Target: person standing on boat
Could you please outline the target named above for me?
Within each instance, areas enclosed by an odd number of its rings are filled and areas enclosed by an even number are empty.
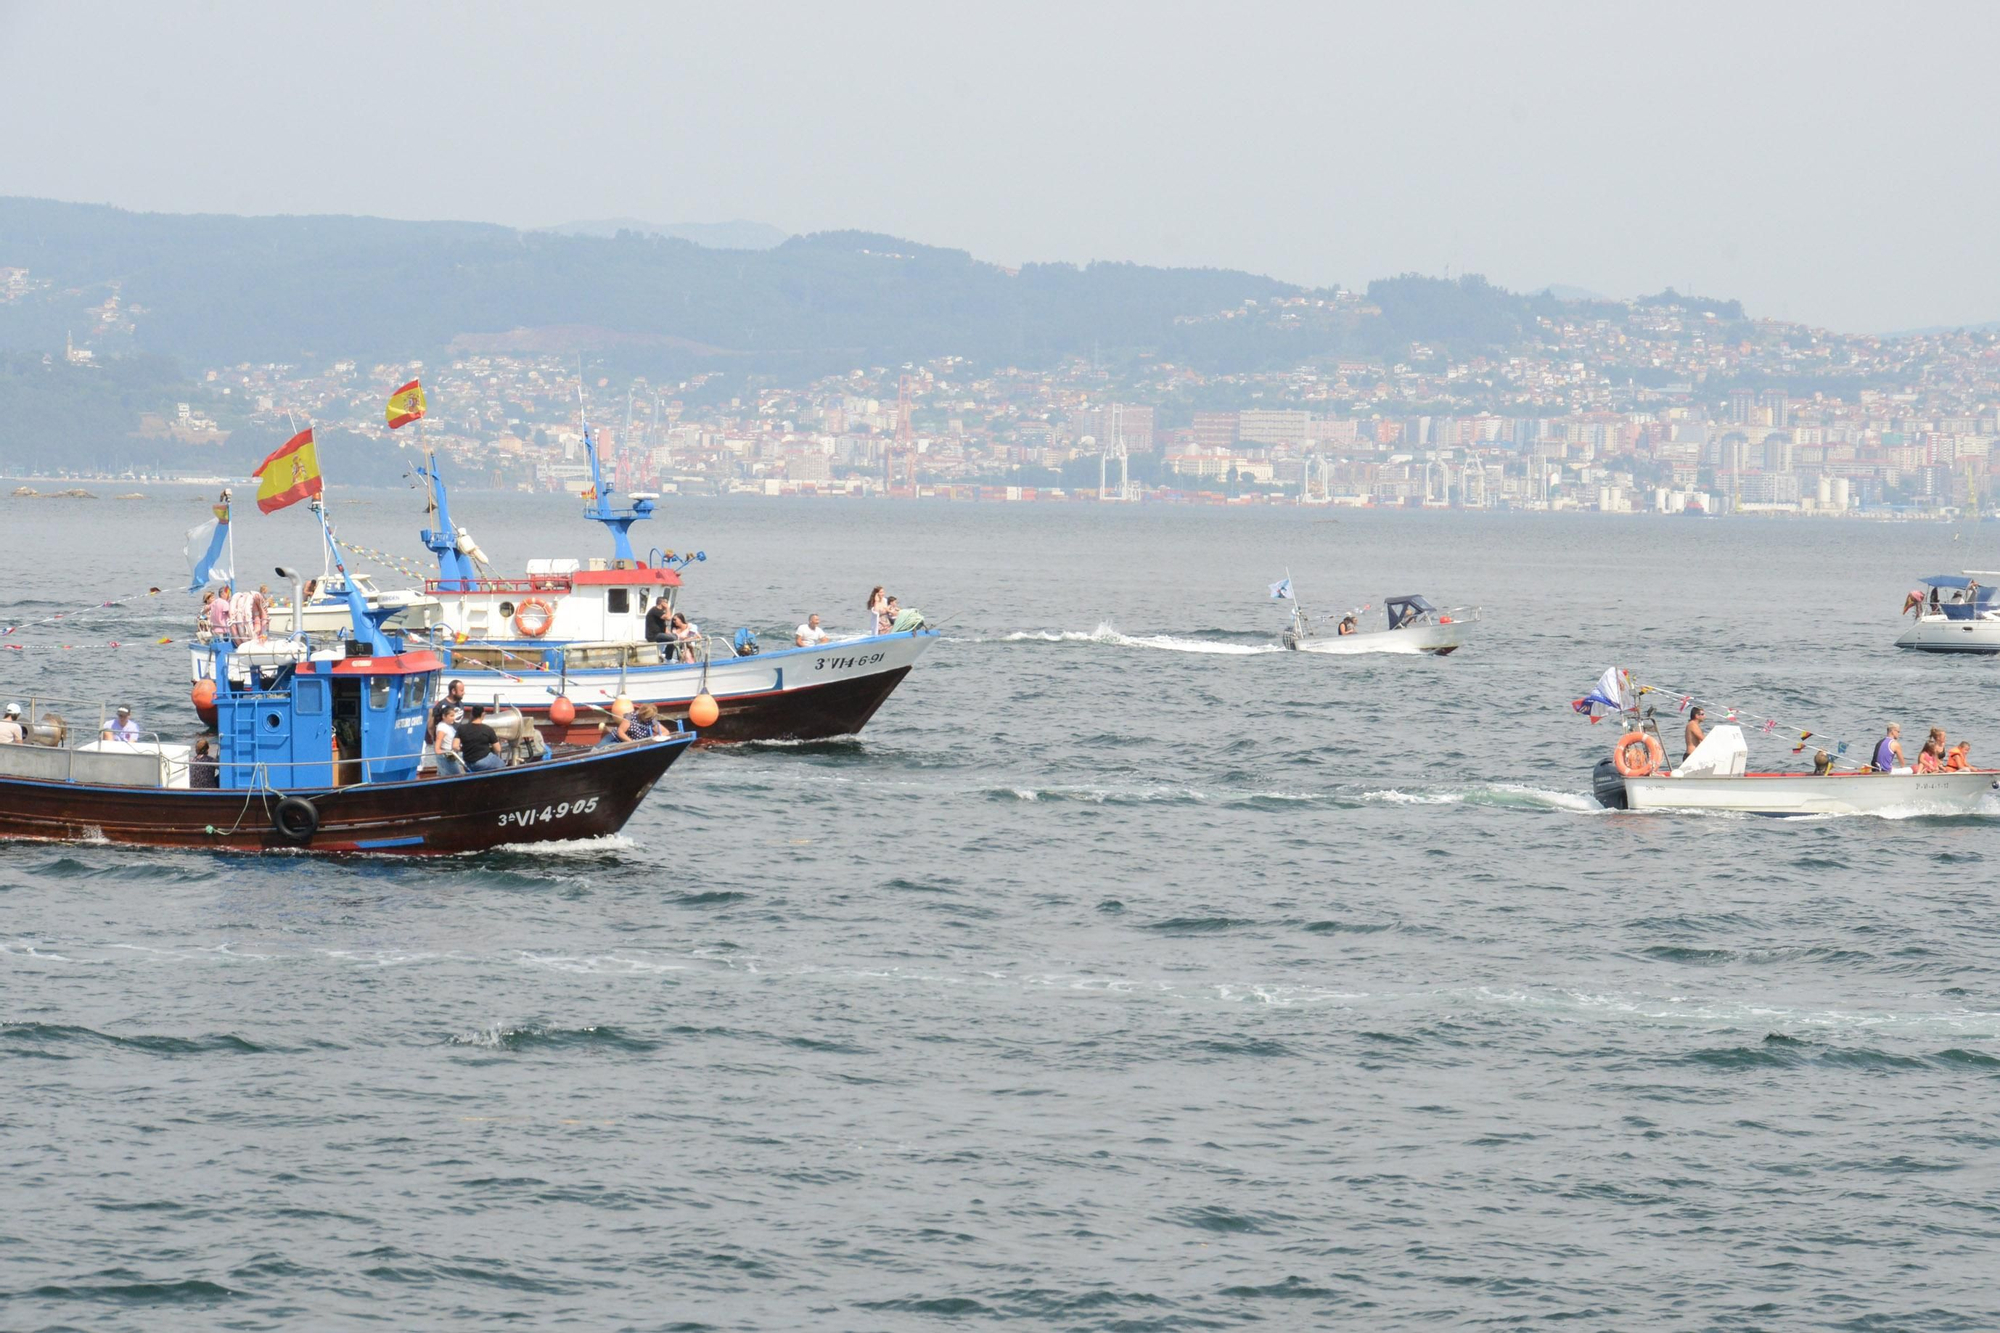
[[[0,718],[0,744],[24,744],[26,739],[25,732],[20,720],[22,710],[18,704],[10,703],[5,707],[4,718]]]
[[[1900,726],[1891,722],[1886,729],[1885,735],[1878,743],[1875,749],[1871,766],[1877,773],[1887,773],[1906,766],[1899,740]]]
[[[1684,750],[1683,763],[1707,736],[1702,724],[1705,719],[1705,709],[1696,705],[1691,711],[1684,729]]]
[[[231,585],[225,583],[213,596],[208,603],[208,625],[210,634],[215,638],[224,639],[229,638],[230,617]]]
[[[887,603],[884,586],[876,585],[871,590],[868,596],[866,606],[866,635],[874,635],[886,632],[884,625],[884,613]]]
[[[454,679],[448,683],[446,696],[437,703],[432,710],[429,731],[433,740],[440,724],[446,720],[447,714],[462,707],[466,688],[462,680]]]
[[[433,737],[438,775],[445,777],[456,777],[464,774],[465,766],[460,754],[460,744],[457,738],[456,727],[462,715],[456,703],[447,700],[439,704]]]

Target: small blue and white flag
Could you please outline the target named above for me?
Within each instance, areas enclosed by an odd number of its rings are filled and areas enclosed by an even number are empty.
[[[1270,585],[1270,598],[1274,600],[1281,599],[1294,599],[1291,580],[1289,576]]]
[[[227,511],[219,509],[218,516],[189,531],[186,547],[186,554],[191,566],[191,581],[187,591],[192,594],[213,583],[232,582],[233,574],[227,552],[228,522],[222,515]]]

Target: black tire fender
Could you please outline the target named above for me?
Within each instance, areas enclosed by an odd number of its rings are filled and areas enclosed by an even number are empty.
[[[280,801],[274,809],[271,817],[274,830],[284,839],[295,844],[302,844],[310,840],[318,830],[321,817],[312,802],[302,797],[290,796]]]

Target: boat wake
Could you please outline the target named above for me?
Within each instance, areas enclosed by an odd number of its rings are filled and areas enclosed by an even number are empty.
[[[990,799],[1008,802],[1106,805],[1178,803],[1281,810],[1307,805],[1354,809],[1372,806],[1428,806],[1467,805],[1505,810],[1598,814],[1606,812],[1587,794],[1549,790],[1516,783],[1489,783],[1458,786],[1353,787],[1318,790],[1257,789],[1204,789],[1170,784],[1098,785],[1091,784],[1005,785],[978,789]]]
[[[1182,637],[1168,634],[1130,635],[1118,631],[1108,622],[1102,622],[1090,632],[1037,630],[1012,632],[994,639],[974,639],[973,642],[1012,642],[1087,643],[1114,647],[1215,655],[1256,655],[1284,651],[1280,645],[1266,641],[1251,643],[1233,643],[1215,639]]]

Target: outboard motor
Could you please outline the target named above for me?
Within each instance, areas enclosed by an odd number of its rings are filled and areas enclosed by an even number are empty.
[[[758,643],[753,633],[748,628],[739,628],[734,635],[733,644],[737,657],[756,655],[760,651]]]
[[[1628,808],[1624,781],[1611,758],[1605,757],[1598,761],[1593,771],[1593,794],[1600,805],[1606,808],[1622,810]]]

